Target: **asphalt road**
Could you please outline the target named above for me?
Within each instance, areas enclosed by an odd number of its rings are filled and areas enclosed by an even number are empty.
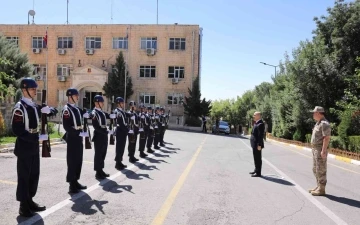
[[[0,224],[8,225],[20,223],[25,224],[159,224],[173,225],[178,224],[200,225],[205,224],[302,224],[326,225],[335,224],[360,224],[360,167],[355,165],[329,159],[328,174],[327,196],[313,197],[306,191],[316,185],[312,172],[312,155],[308,152],[268,141],[263,152],[263,178],[252,178],[248,173],[254,169],[252,155],[248,139],[229,136],[173,131],[167,131],[164,140],[170,144],[136,164],[131,164],[125,159],[128,169],[120,172],[114,168],[114,146],[109,146],[105,169],[112,177],[99,183],[95,178],[93,167],[93,150],[85,150],[84,161],[80,183],[88,186],[88,190],[72,196],[68,195],[68,185],[65,181],[66,171],[66,145],[53,146],[51,158],[41,159],[41,174],[38,192],[34,200],[47,206],[47,210],[29,219],[18,217],[18,203],[15,199],[16,183],[16,158],[11,154],[0,154],[0,191],[1,195],[0,214]]]

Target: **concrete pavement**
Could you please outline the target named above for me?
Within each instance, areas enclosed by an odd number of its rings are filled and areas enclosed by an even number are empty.
[[[0,224],[60,224],[197,224],[356,224],[360,224],[360,195],[359,191],[360,181],[360,167],[331,159],[328,160],[328,174],[327,197],[313,197],[306,190],[316,185],[312,172],[312,162],[311,153],[272,142],[266,142],[263,152],[263,178],[251,178],[249,172],[253,170],[253,160],[248,139],[230,136],[217,135],[167,130],[164,138],[169,144],[149,157],[133,165],[129,163],[125,153],[125,163],[130,167],[122,173],[114,169],[114,146],[109,146],[105,170],[111,174],[110,178],[99,183],[94,177],[93,164],[93,150],[85,150],[81,183],[89,186],[87,190],[71,197],[67,192],[69,187],[65,181],[66,171],[66,145],[59,145],[52,147],[52,158],[41,159],[41,174],[38,192],[34,200],[47,206],[47,210],[28,220],[17,216],[18,204],[15,200],[16,182],[16,158],[11,154],[0,154],[0,163],[2,170],[0,177],[0,191],[2,198],[0,206]]]

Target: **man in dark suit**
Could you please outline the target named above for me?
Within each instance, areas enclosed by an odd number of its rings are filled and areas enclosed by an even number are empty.
[[[252,172],[249,173],[254,177],[261,177],[262,157],[262,150],[264,147],[264,139],[263,141],[265,127],[263,122],[261,118],[261,113],[259,112],[255,112],[253,116],[253,121],[254,119],[255,123],[252,130],[250,141],[253,152],[254,161],[255,165],[255,170]]]

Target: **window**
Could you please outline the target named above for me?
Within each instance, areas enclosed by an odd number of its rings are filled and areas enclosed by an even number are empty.
[[[43,39],[43,37],[32,37],[32,48],[43,48],[45,47],[45,43]]]
[[[19,37],[7,37],[5,38],[11,42],[13,42],[17,44],[18,46],[19,44]]]
[[[128,38],[124,37],[115,37],[117,38],[113,38],[113,49],[128,49]]]
[[[184,67],[178,66],[169,66],[168,71],[168,78],[184,78]]]
[[[155,96],[154,94],[140,93],[139,98],[139,102],[144,104],[147,105],[151,104],[155,104]]]
[[[170,38],[169,45],[169,49],[172,50],[185,50],[186,39],[184,38]]]
[[[57,67],[57,76],[68,76],[70,75],[70,71],[72,67],[72,65],[70,64],[58,64]]]
[[[145,38],[141,38],[141,49],[147,49],[152,48],[157,49],[157,38],[155,37],[149,37]]]
[[[183,98],[183,94],[175,93],[170,93],[172,94],[168,94],[168,105],[177,105],[182,103]]]
[[[61,49],[69,48],[73,48],[73,38],[71,37],[58,37],[58,48]]]
[[[41,103],[42,99],[42,90],[37,89],[36,100],[37,102]]]
[[[33,71],[33,75],[41,76],[38,78],[36,79],[41,79],[45,78],[46,74],[46,65],[42,64],[33,64],[34,69]]]
[[[101,49],[101,37],[86,37],[86,49]]]
[[[154,78],[156,77],[156,66],[140,66],[140,77],[147,78],[147,77]]]

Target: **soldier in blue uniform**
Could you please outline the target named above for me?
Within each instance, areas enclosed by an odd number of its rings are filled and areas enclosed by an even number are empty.
[[[155,128],[154,126],[155,131],[154,144],[154,149],[160,149],[160,147],[158,145],[160,141],[161,129],[160,129],[162,124],[160,120],[161,118],[160,111],[159,113],[160,109],[161,108],[157,107],[155,109],[155,116],[154,114],[155,120]]]
[[[116,114],[109,114],[101,110],[104,104],[104,98],[100,95],[94,96],[94,101],[95,107],[91,113],[90,117],[92,118],[92,124],[94,128],[94,133],[92,141],[94,142],[95,155],[94,156],[94,169],[96,172],[95,178],[100,179],[104,179],[110,175],[106,173],[103,170],[105,162],[105,158],[107,153],[108,141],[108,133],[110,133],[113,131],[109,131],[107,127],[107,119],[114,119]]]
[[[146,142],[148,129],[149,129],[148,125],[146,122],[145,112],[145,108],[144,104],[141,103],[140,106],[140,111],[139,115],[140,119],[139,124],[140,128],[139,129],[140,134],[139,143],[139,149],[140,155],[138,155],[142,158],[144,158],[148,156],[146,153],[144,153]]]
[[[154,124],[152,123],[155,118],[154,119],[154,115],[152,115],[152,107],[150,106],[147,107],[147,112],[145,115],[145,119],[147,127],[146,138],[147,140],[146,145],[148,154],[149,153],[154,153],[154,152],[151,148],[154,138],[155,134],[154,129]]]
[[[20,202],[19,215],[26,217],[34,216],[35,212],[47,210],[45,206],[41,206],[34,202],[33,198],[36,194],[38,187],[40,171],[40,156],[39,141],[43,141],[48,139],[48,134],[41,135],[39,132],[38,127],[40,123],[41,114],[44,113],[49,116],[56,115],[57,111],[56,109],[44,105],[40,106],[31,100],[36,96],[37,84],[32,78],[23,78],[21,81],[20,86],[23,96],[19,102],[17,102],[13,110],[11,122],[13,133],[17,136],[15,143],[14,153],[17,157],[17,174],[18,180],[16,194],[16,199]]]
[[[63,126],[66,132],[63,138],[67,143],[67,173],[66,180],[69,184],[69,193],[78,193],[82,189],[88,188],[77,181],[80,179],[83,159],[83,137],[88,137],[88,133],[83,131],[83,126],[84,118],[89,118],[89,114],[85,112],[80,108],[75,105],[79,99],[79,93],[77,89],[73,88],[69,88],[66,93],[66,95],[68,98],[68,103],[63,107],[62,116]]]
[[[117,108],[114,110],[114,114],[116,114],[116,123],[117,125],[115,133],[116,141],[116,152],[115,161],[116,163],[115,168],[118,170],[122,170],[126,168],[127,166],[122,163],[124,153],[126,144],[126,139],[129,131],[128,122],[128,115],[125,111],[124,104],[124,99],[121,97],[117,97],[115,101],[117,104]]]
[[[137,113],[136,112],[136,104],[134,101],[130,101],[129,104],[130,109],[128,113],[130,118],[130,123],[129,121],[130,126],[130,130],[128,136],[129,142],[128,146],[128,150],[129,162],[134,163],[138,161],[140,161],[136,158],[135,157],[135,153],[137,140],[137,136],[139,133],[139,117]]]

